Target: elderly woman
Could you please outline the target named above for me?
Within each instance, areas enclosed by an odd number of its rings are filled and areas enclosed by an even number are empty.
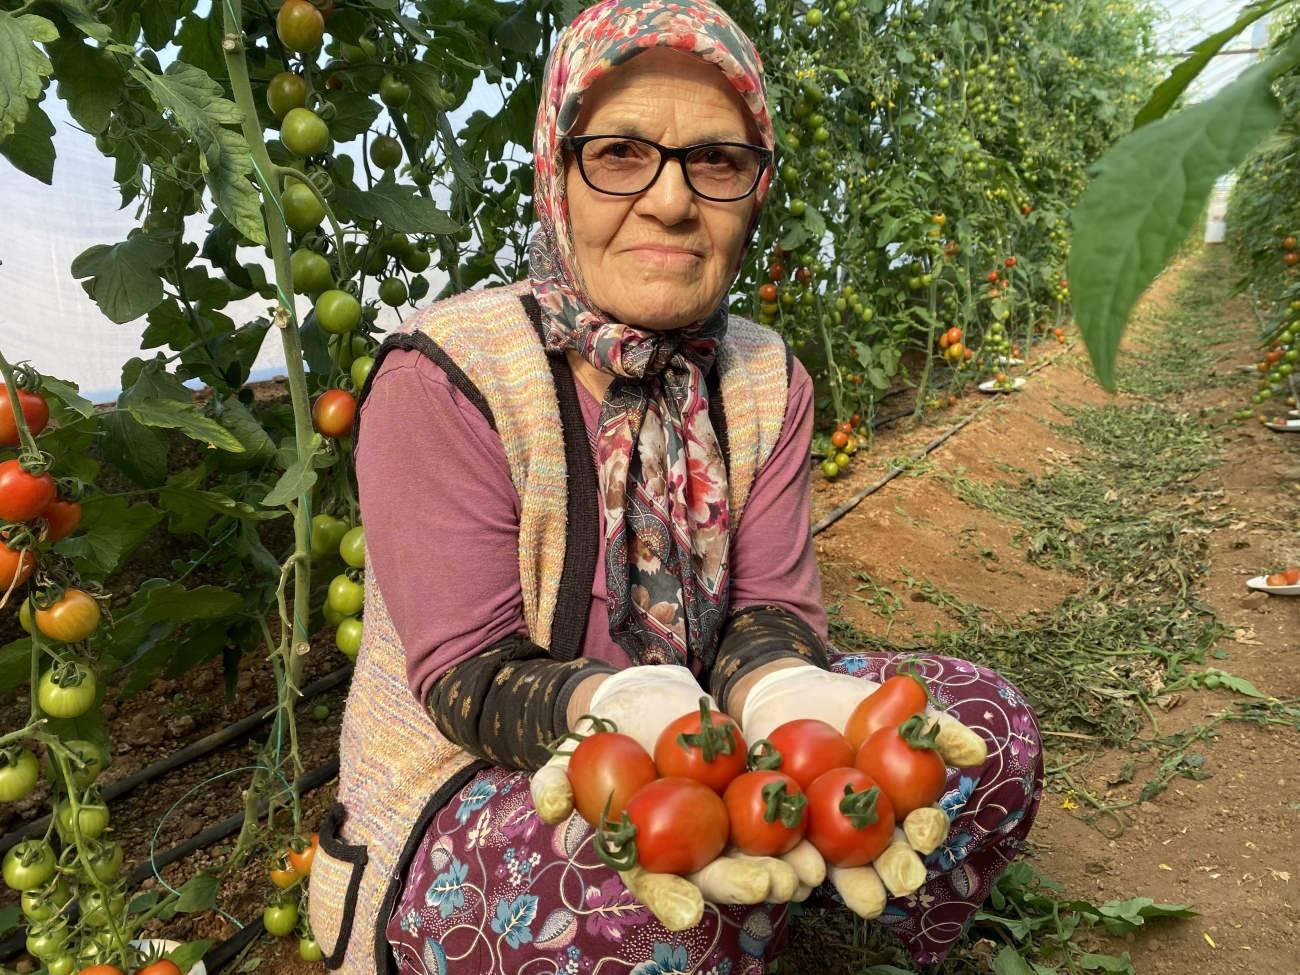
[[[751,741],[791,718],[820,718],[842,728],[851,710],[904,662],[883,654],[831,657],[809,522],[810,377],[775,334],[727,313],[727,298],[755,229],[772,172],[773,135],[757,51],[727,15],[705,0],[609,0],[582,13],[561,36],[547,66],[535,136],[537,226],[527,282],[437,302],[386,343],[363,398],[356,456],[369,558],[364,636],[344,723],[338,803],[326,817],[309,896],[312,926],[332,965],[350,973],[730,972],[761,972],[783,950],[790,901],[805,897],[829,872],[806,843],[786,861],[724,857],[691,879],[616,873],[601,862],[546,745],[598,714],[649,746],[672,719],[696,709],[701,695],[738,720]],[[1040,795],[1041,763],[1035,720],[1017,691],[994,674],[958,660],[914,659],[941,708],[940,743],[983,739],[975,767],[951,771],[926,865],[900,840],[909,894],[888,899],[873,869],[830,870],[825,894],[890,927],[919,963],[941,961],[1027,833]]]

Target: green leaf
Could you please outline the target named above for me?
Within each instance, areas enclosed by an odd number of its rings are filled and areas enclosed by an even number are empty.
[[[94,495],[83,502],[83,526],[86,530],[56,543],[55,551],[72,560],[78,572],[102,578],[116,572],[164,515],[148,503],[129,504],[125,498]]]
[[[105,413],[102,419],[105,436],[103,447],[105,458],[125,474],[138,486],[148,488],[157,487],[165,483],[167,474],[168,448],[168,437],[159,430],[142,424],[126,412],[118,410]]]
[[[240,441],[219,424],[204,415],[192,404],[182,404],[169,400],[163,400],[144,402],[134,400],[123,405],[137,420],[145,425],[168,429],[176,429],[195,440],[209,444],[219,449],[237,453],[244,449]]]
[[[462,228],[446,213],[435,206],[432,201],[421,196],[413,185],[390,183],[378,183],[369,192],[343,186],[335,187],[334,200],[358,218],[380,220],[389,231],[409,233],[453,234]]]
[[[323,101],[334,108],[334,114],[327,117],[331,137],[339,144],[350,142],[369,129],[379,115],[380,107],[374,99],[363,92],[343,91],[327,92],[323,96]]]
[[[36,103],[31,103],[26,118],[19,122],[9,136],[0,142],[0,152],[15,168],[47,185],[51,185],[56,154],[53,142],[54,127],[48,116]]]
[[[107,50],[90,46],[78,39],[61,38],[46,48],[51,58],[57,83],[57,94],[67,104],[69,112],[78,123],[92,133],[100,132],[107,128],[113,108],[121,99],[125,74],[117,59]]]
[[[224,97],[222,86],[200,69],[181,61],[173,61],[161,76],[137,65],[131,73],[149,88],[160,105],[172,112],[181,128],[194,139],[199,149],[200,169],[219,209],[253,243],[265,244],[267,239],[263,223],[259,194],[252,183],[253,169],[251,153],[241,133],[230,128],[243,122],[238,105]]]
[[[444,111],[453,107],[455,103],[455,97],[442,86],[440,71],[425,62],[416,61],[403,66],[401,73],[402,80],[411,85],[413,100],[421,109],[427,106],[438,111]]]
[[[1111,973],[1121,973],[1121,975],[1135,975],[1135,970],[1126,951],[1122,957],[1105,954],[1090,953],[1084,952],[1079,961],[1080,967],[1086,971],[1097,971]]]
[[[271,490],[262,500],[262,504],[268,507],[282,506],[289,501],[295,501],[310,491],[318,477],[310,458],[295,462],[290,465]]]
[[[1035,975],[1028,962],[1013,948],[1008,946],[1002,948],[992,964],[992,971],[997,975]]]
[[[542,35],[542,27],[538,15],[528,8],[528,4],[522,4],[515,13],[498,24],[493,33],[493,38],[502,48],[527,55],[537,50],[541,43]]]
[[[168,953],[167,957],[178,967],[181,972],[188,972],[198,963],[212,946],[213,942],[209,940],[200,940],[184,944]]]
[[[0,693],[6,693],[20,686],[26,685],[30,678],[30,668],[32,648],[31,638],[24,637],[0,647]]]
[[[58,31],[52,21],[31,14],[17,15],[0,10],[0,140],[5,140],[27,116],[29,109],[42,92],[44,85],[43,79],[53,71],[50,59],[35,44],[53,41],[58,37]]]
[[[1248,26],[1289,0],[1273,0],[1250,9],[1229,26],[1203,40],[1194,47],[1189,57],[1174,68],[1168,77],[1155,88],[1147,102],[1134,118],[1133,128],[1137,129],[1161,118],[1170,110],[1179,97],[1227,42],[1238,35]]]
[[[41,0],[44,6],[57,9],[74,26],[87,36],[95,40],[106,41],[112,36],[109,26],[98,21],[86,0]],[[62,73],[60,69],[57,73],[61,77]]]
[[[180,889],[177,904],[177,910],[183,913],[199,913],[214,907],[219,889],[219,879],[211,874],[204,872],[194,876]]]
[[[97,412],[93,403],[78,394],[76,386],[50,376],[42,375],[42,391],[53,396],[66,406],[82,416],[88,418],[95,416]]]
[[[149,590],[147,598],[139,609],[141,621],[150,624],[162,622],[181,622],[225,617],[242,612],[244,605],[242,597],[229,589],[213,586],[202,586],[187,590],[178,584],[171,583]]]
[[[12,903],[0,909],[0,938],[6,937],[18,929],[22,916],[19,903]]]
[[[1259,140],[1276,127],[1280,113],[1268,86],[1274,66],[1267,62],[1250,69],[1212,98],[1131,133],[1111,148],[1097,164],[1096,174],[1072,215],[1075,228],[1069,263],[1069,277],[1076,316],[1100,383],[1108,390],[1115,390],[1115,359],[1133,304],[1170,258],[1199,217],[1216,177],[1236,166]]]
[[[74,259],[71,269],[75,278],[90,278],[82,286],[110,320],[119,324],[129,322],[145,314],[164,299],[163,282],[157,270],[171,257],[171,248],[164,242],[133,231],[128,240],[114,245],[93,245]]]
[[[213,516],[227,516],[244,520],[267,521],[287,513],[281,510],[269,510],[248,502],[239,500],[217,491],[209,491],[182,485],[172,484],[159,490],[158,503],[173,516],[168,525],[174,531],[185,533],[201,533]]]

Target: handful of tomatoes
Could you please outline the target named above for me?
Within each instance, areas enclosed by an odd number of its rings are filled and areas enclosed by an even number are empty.
[[[843,733],[822,720],[789,720],[749,748],[737,723],[701,698],[699,709],[674,720],[660,734],[652,756],[637,741],[603,721],[569,756],[567,774],[577,812],[598,830],[597,850],[614,870],[692,876],[728,852],[750,857],[781,858],[807,842],[834,872],[881,864],[881,878],[894,895],[913,892],[924,882],[925,870],[918,857],[934,851],[947,833],[947,814],[933,806],[944,790],[947,771],[937,745],[938,727],[925,713],[929,700],[924,682],[909,674],[889,679],[855,709]]]

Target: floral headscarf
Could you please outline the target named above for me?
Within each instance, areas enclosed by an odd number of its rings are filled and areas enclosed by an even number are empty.
[[[708,318],[672,332],[656,332],[615,321],[593,304],[581,283],[569,221],[561,143],[580,115],[583,93],[600,77],[650,47],[665,46],[694,55],[718,68],[744,100],[763,146],[773,147],[773,131],[763,84],[761,60],[751,41],[725,12],[705,0],[607,0],[582,12],[561,35],[547,63],[534,139],[536,231],[529,253],[531,286],[543,312],[548,350],[575,350],[596,368],[615,377],[603,400],[596,447],[599,485],[604,503],[605,567],[611,637],[638,663],[682,663],[700,672],[712,662],[729,597],[729,506],[725,462],[709,416],[705,381],[728,323],[726,298]],[[756,224],[772,173],[762,175],[747,239]]]

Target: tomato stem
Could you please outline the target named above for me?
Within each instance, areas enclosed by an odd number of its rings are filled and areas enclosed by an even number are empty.
[[[937,737],[939,729],[937,721],[927,733],[925,729],[930,720],[925,714],[916,714],[903,723],[898,729],[898,733],[905,743],[915,750],[938,750]]]
[[[780,770],[784,758],[769,739],[758,739],[749,749],[747,759],[747,765],[750,771],[764,770],[769,771]]]
[[[710,699],[706,696],[701,696],[699,703],[700,713],[700,730],[692,734],[683,733],[678,735],[677,742],[682,749],[688,751],[692,748],[698,748],[704,761],[712,762],[720,755],[729,756],[735,751],[734,723],[729,719],[719,724],[715,724],[710,706]]]
[[[610,804],[608,799],[600,819],[602,823],[594,838],[594,844],[598,858],[607,866],[616,871],[623,872],[637,866],[636,828],[625,811],[617,824],[607,818]]]
[[[760,792],[765,804],[764,820],[769,823],[777,822],[778,818],[783,825],[792,829],[797,827],[802,820],[807,806],[807,798],[802,792],[790,793],[785,781],[774,781],[764,786]]]
[[[876,810],[880,789],[876,786],[854,793],[851,783],[844,786],[844,797],[839,804],[839,810],[852,827],[860,830],[876,823],[879,819]]]

